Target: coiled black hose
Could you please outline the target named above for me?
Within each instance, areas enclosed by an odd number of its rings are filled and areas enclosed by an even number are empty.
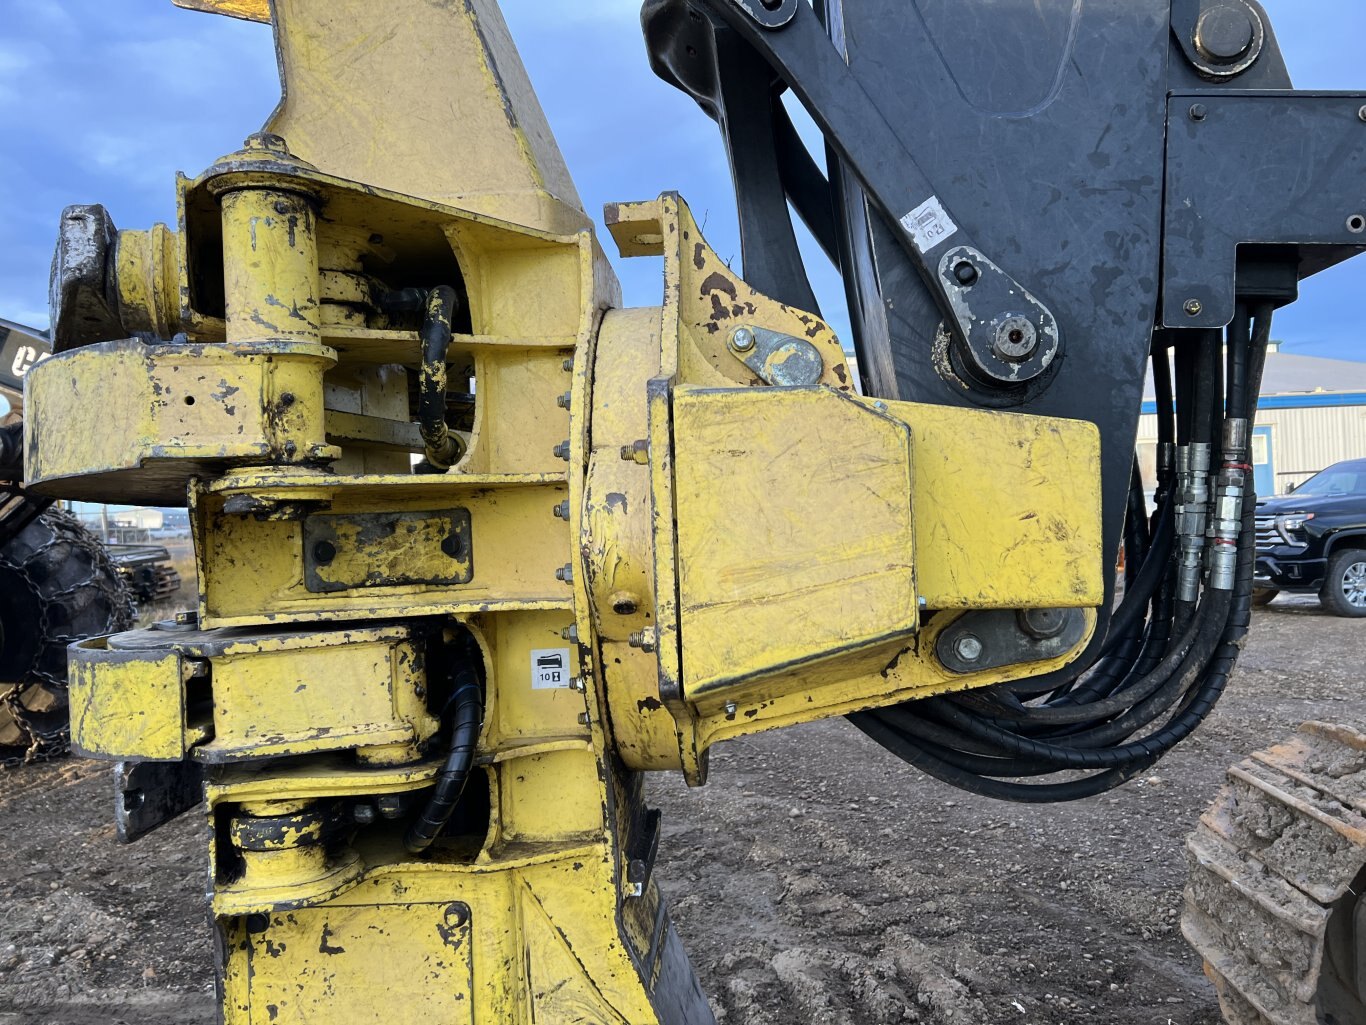
[[[457,671],[450,706],[453,710],[450,748],[446,761],[436,779],[435,788],[424,810],[410,825],[405,836],[405,846],[411,854],[420,854],[426,851],[447,825],[464,790],[473,762],[483,716],[482,692],[477,671],[468,667]]]
[[[1116,614],[1102,657],[1093,667],[1062,684],[1021,681],[977,693],[933,698],[850,717],[861,730],[918,768],[964,790],[999,799],[1031,803],[1069,801],[1101,794],[1144,772],[1197,728],[1221,696],[1248,630],[1255,559],[1254,494],[1247,482],[1232,590],[1206,589],[1195,603],[1175,601],[1174,479],[1158,480],[1158,509],[1147,537],[1130,523],[1125,538],[1148,551],[1129,579],[1129,593]],[[1175,350],[1176,376],[1172,381],[1167,349],[1176,334],[1161,336],[1154,348],[1154,375],[1158,400],[1159,442],[1209,444],[1216,456],[1222,443],[1221,419],[1254,419],[1271,327],[1271,306],[1259,305],[1254,311],[1242,306],[1229,330],[1227,364],[1220,357],[1220,338],[1214,333],[1188,333]],[[1077,770],[1095,773],[1061,781],[1023,782]],[[1129,519],[1138,517],[1137,504],[1131,496]]]

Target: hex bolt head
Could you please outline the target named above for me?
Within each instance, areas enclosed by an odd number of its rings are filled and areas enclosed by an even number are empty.
[[[586,682],[584,678],[580,676],[571,677],[570,684],[572,689],[580,693],[586,692]]]
[[[366,825],[374,823],[377,817],[376,810],[373,805],[363,803],[353,806],[353,818],[359,824]]]
[[[1203,305],[1200,300],[1192,298],[1187,300],[1184,305],[1184,310],[1187,315],[1193,317],[1198,317],[1203,311]]]
[[[570,515],[570,504],[567,499],[554,506],[553,514],[556,518],[568,521]]]
[[[590,726],[590,715],[586,712],[578,714],[577,720],[580,725],[585,726]]]
[[[556,458],[566,461],[569,461],[571,457],[571,442],[567,440],[555,446],[553,453]]]
[[[318,541],[313,548],[313,555],[316,562],[321,565],[328,565],[334,561],[338,553],[336,546],[332,543],[328,541]]]
[[[577,643],[579,639],[579,635],[576,623],[568,627],[561,631],[561,637],[569,642]]]
[[[980,660],[984,652],[983,642],[975,635],[965,634],[954,642],[954,651],[957,657],[966,663],[972,663]]]
[[[733,717],[737,714],[738,708],[737,703],[732,701],[730,702],[726,702],[724,706],[724,710],[727,717]]]
[[[653,653],[656,647],[656,643],[653,630],[643,630],[630,635],[628,642],[629,646],[643,651],[647,653]]]
[[[752,329],[745,327],[738,327],[733,333],[731,339],[732,347],[738,352],[750,352],[756,344],[756,337]]]
[[[562,369],[566,372],[572,372],[574,368],[574,359],[571,357],[562,361]]]
[[[1197,103],[1190,106],[1188,114],[1190,120],[1197,122],[1203,122],[1208,116],[1208,109],[1206,105],[1201,103]]]
[[[574,578],[572,563],[561,567],[556,570],[556,579],[565,583],[572,583]]]
[[[572,392],[567,392],[557,397],[557,406],[568,411],[571,407],[572,397]]]

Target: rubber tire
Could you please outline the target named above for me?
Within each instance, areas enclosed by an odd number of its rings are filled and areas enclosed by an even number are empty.
[[[1366,564],[1366,549],[1347,549],[1334,553],[1328,561],[1324,584],[1320,593],[1320,599],[1325,608],[1337,616],[1352,618],[1366,618],[1366,605],[1354,606],[1348,602],[1343,592],[1343,581],[1349,567],[1359,564]]]
[[[1281,592],[1279,588],[1264,588],[1254,589],[1252,596],[1252,604],[1257,607],[1261,607],[1269,605]]]
[[[63,685],[66,678],[67,645],[70,640],[125,630],[133,624],[133,606],[127,589],[101,545],[77,520],[65,513],[51,509],[27,526],[0,553],[0,681],[19,684],[40,683]]]

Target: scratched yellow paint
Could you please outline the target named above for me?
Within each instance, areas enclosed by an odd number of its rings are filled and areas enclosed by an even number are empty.
[[[143,660],[121,659],[108,652],[100,641],[81,643],[92,657],[71,659],[68,682],[72,743],[79,750],[93,757],[155,761],[181,761],[197,737],[188,736],[181,659],[173,653]]]
[[[640,879],[652,845],[639,770],[673,770],[704,783],[708,747],[722,739],[1059,668],[1075,655],[968,676],[951,675],[935,658],[935,639],[964,609],[1045,606],[1089,609],[1101,602],[1098,439],[1088,426],[980,411],[875,403],[855,396],[840,341],[827,323],[756,293],[710,248],[679,197],[612,207],[607,216],[624,255],[663,256],[663,299],[657,308],[623,312],[618,288],[492,0],[437,5],[426,0],[181,0],[185,5],[274,22],[287,95],[269,124],[289,145],[261,139],[178,186],[178,230],[125,233],[116,270],[120,314],[129,329],[188,336],[188,346],[112,342],[57,355],[31,372],[30,478],[40,490],[106,500],[189,502],[201,589],[199,629],[248,631],[207,657],[207,676],[164,648],[120,664],[98,640],[72,652],[76,741],[98,754],[206,761],[211,905],[221,937],[225,1025],[290,1022],[676,1025],[690,976],[654,878]],[[417,331],[364,309],[371,287],[394,267],[384,286],[456,284],[467,301],[449,356],[452,380],[475,383],[468,456],[448,475],[407,474],[408,376],[420,357]],[[441,685],[398,623],[417,620],[471,642],[484,659],[485,706],[475,765],[456,827],[425,856],[409,856],[401,837],[445,759],[429,692]],[[425,568],[450,568],[425,531],[410,552],[342,543],[346,581],[398,560],[404,581],[315,593],[305,583],[305,523],[311,515],[426,514],[468,511],[471,577],[463,583],[420,583]],[[727,346],[738,325],[804,338],[823,360],[819,386],[799,391],[767,388]],[[564,660],[565,686],[535,687],[536,657]]]

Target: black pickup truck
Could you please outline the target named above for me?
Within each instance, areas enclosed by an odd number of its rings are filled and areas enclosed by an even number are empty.
[[[1325,469],[1287,495],[1259,502],[1256,509],[1257,551],[1254,601],[1265,605],[1282,591],[1318,593],[1325,607],[1339,616],[1366,617],[1366,459],[1339,462]]]

